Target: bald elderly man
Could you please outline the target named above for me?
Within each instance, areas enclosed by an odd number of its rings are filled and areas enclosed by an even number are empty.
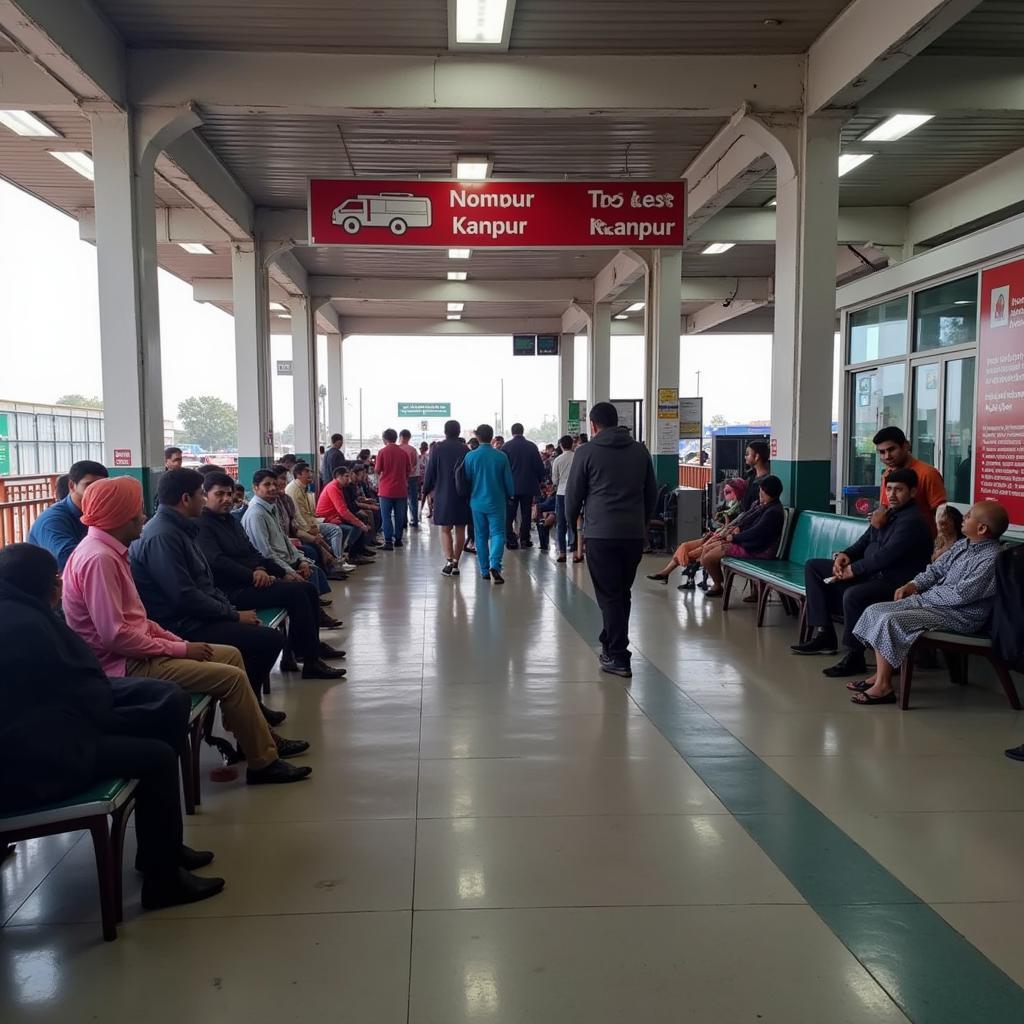
[[[87,642],[108,677],[134,676],[172,681],[188,692],[204,693],[220,701],[224,727],[235,735],[247,759],[247,783],[252,784],[290,783],[310,776],[311,768],[292,765],[280,756],[301,753],[309,744],[281,739],[273,735],[263,716],[237,648],[216,644],[187,642],[148,618],[129,569],[128,546],[140,536],[145,518],[141,485],[131,477],[120,477],[95,482],[84,495],[82,521],[88,532],[69,558],[63,574],[63,606],[67,624]]]
[[[951,547],[937,560],[895,592],[894,601],[872,605],[863,612],[854,628],[854,635],[875,652],[876,674],[865,681],[848,683],[854,703],[865,705],[895,703],[893,677],[920,636],[931,629],[971,635],[986,630],[991,620],[995,594],[995,562],[1000,550],[999,539],[1008,527],[1008,513],[999,502],[981,501],[971,507],[963,521],[963,538]]]

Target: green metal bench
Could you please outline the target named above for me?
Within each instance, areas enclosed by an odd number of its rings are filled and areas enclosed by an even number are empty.
[[[289,649],[287,634],[287,625],[288,619],[286,610],[282,608],[267,608],[255,610],[262,626],[279,629],[284,635],[285,640],[282,657],[287,656]],[[270,693],[269,680],[263,686],[263,693]]]
[[[775,592],[797,604],[800,610],[800,632],[802,641],[805,631],[805,563],[812,558],[831,558],[832,553],[850,547],[869,526],[865,519],[811,511],[791,512],[791,515],[783,532],[778,559],[758,559],[727,557],[722,560],[724,579],[723,610],[728,609],[732,583],[737,576],[751,580],[757,588],[758,598],[757,626],[762,627],[770,593]]]
[[[90,831],[94,849],[100,896],[103,939],[109,942],[117,938],[117,924],[123,917],[122,882],[122,856],[127,818],[133,807],[137,780],[118,779],[105,780],[66,800],[0,816],[0,843],[21,841],[86,829]]]
[[[211,728],[217,703],[210,696],[203,694],[191,694],[191,707],[187,728],[185,745],[180,756],[180,764],[183,794],[186,814],[192,815],[201,801],[199,761],[201,737]]]

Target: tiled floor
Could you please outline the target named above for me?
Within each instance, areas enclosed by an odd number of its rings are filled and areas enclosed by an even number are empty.
[[[898,960],[879,964],[844,932],[843,878],[803,879],[765,822],[793,800],[832,823],[881,864],[890,887],[931,904],[933,933],[975,956],[958,931],[1017,983],[1024,983],[1022,844],[1024,840],[1024,768],[1002,758],[1002,747],[1024,740],[1024,723],[989,689],[954,690],[940,672],[921,674],[913,711],[855,708],[815,660],[789,657],[793,628],[776,609],[760,631],[747,604],[723,614],[720,604],[639,579],[635,591],[636,676],[631,684],[599,674],[588,627],[594,612],[585,567],[557,566],[534,550],[509,554],[505,588],[482,583],[469,563],[459,580],[441,578],[436,539],[425,530],[336,590],[350,661],[347,682],[319,683],[277,677],[269,703],[289,712],[284,734],[311,740],[312,782],[277,789],[205,781],[201,812],[186,822],[189,843],[217,851],[216,870],[228,879],[223,896],[198,906],[142,915],[128,849],[125,921],[115,944],[100,941],[91,847],[70,836],[21,845],[1,871],[4,928],[0,936],[0,1020],[180,1023],[335,1021],[386,1024],[677,1022],[945,1022],[941,1009],[906,996],[914,966]],[[825,907],[812,894],[830,885],[840,897]]]

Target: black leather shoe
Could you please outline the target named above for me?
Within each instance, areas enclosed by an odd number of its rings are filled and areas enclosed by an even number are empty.
[[[490,575],[492,580],[495,584],[504,584],[505,581],[501,573],[496,569],[492,568],[490,571]]]
[[[305,663],[302,672],[302,678],[331,679],[339,679],[346,677],[346,670],[342,668],[335,668],[329,665],[318,657],[317,659],[308,659]]]
[[[280,784],[292,783],[306,779],[312,774],[312,769],[307,766],[295,766],[284,760],[279,759],[260,769],[247,769],[246,780],[249,785]]]
[[[320,659],[341,658],[346,658],[346,651],[341,649],[334,648],[323,642],[319,642],[318,652]]]
[[[334,618],[321,608],[318,623],[319,628],[340,628],[343,624],[342,620]]]
[[[618,664],[610,660],[606,662],[602,660],[601,665],[601,671],[625,678],[632,678],[632,673],[629,665]]]
[[[838,653],[838,646],[835,634],[829,635],[818,632],[807,642],[790,646],[791,652],[800,655],[833,655]]]
[[[1007,749],[1004,752],[1007,757],[1015,760],[1024,762],[1024,745]]]
[[[214,853],[210,851],[199,851],[182,844],[179,852],[178,865],[190,872],[209,865],[214,859]],[[134,866],[136,871],[142,871],[138,854],[137,853]]]
[[[832,678],[838,678],[856,675],[863,675],[868,671],[863,651],[848,651],[841,660],[833,666],[823,670],[823,675]]]
[[[297,756],[305,752],[309,749],[309,745],[308,741],[298,740],[290,740],[273,734],[278,753],[280,757],[284,757]]]
[[[210,898],[223,890],[225,883],[223,877],[206,878],[193,875],[184,868],[179,868],[176,874],[166,877],[147,876],[142,883],[141,902],[145,909],[150,910],[198,902]]]
[[[266,722],[272,727],[281,724],[286,720],[287,716],[285,712],[271,709],[261,704],[261,711]]]
[[[282,655],[280,666],[280,670],[283,672],[294,672],[299,670],[299,666],[296,660],[293,656],[286,657]]]

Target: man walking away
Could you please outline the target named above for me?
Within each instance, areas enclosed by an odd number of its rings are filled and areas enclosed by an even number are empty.
[[[506,524],[506,507],[515,490],[509,459],[498,449],[492,447],[493,427],[482,423],[476,431],[480,446],[468,453],[463,461],[463,470],[470,487],[470,507],[472,512],[479,570],[482,578],[492,580],[497,584],[505,583],[501,572]]]
[[[540,495],[540,483],[545,475],[545,466],[537,446],[524,437],[524,426],[520,423],[514,423],[511,428],[512,438],[500,449],[509,459],[514,485],[514,495],[508,506],[506,528],[508,548],[533,547],[530,535],[533,500]],[[517,542],[514,531],[517,512],[520,518],[519,537]]]
[[[331,444],[326,450],[321,461],[320,478],[321,486],[325,486],[334,479],[334,472],[346,464],[343,448],[343,434],[331,434]]]
[[[658,487],[647,448],[632,439],[627,428],[618,426],[617,410],[610,402],[598,402],[590,411],[591,441],[577,449],[572,462],[565,498],[565,515],[574,523],[585,509],[585,535],[590,573],[603,620],[600,662],[603,671],[626,678],[631,677],[628,629],[631,606],[631,589],[642,554],[648,523],[654,510]]]
[[[404,429],[399,434],[400,442],[398,446],[408,459],[410,464],[409,475],[407,479],[407,500],[408,506],[407,513],[410,529],[419,529],[419,495],[421,483],[418,454],[416,450],[411,444],[411,431]]]
[[[448,420],[444,426],[445,440],[435,447],[427,463],[424,479],[424,496],[434,496],[433,513],[433,522],[440,530],[445,561],[442,574],[449,577],[460,575],[459,563],[465,546],[466,528],[471,516],[468,499],[458,493],[455,484],[455,468],[465,457],[469,450],[460,437],[461,426],[458,420]]]
[[[550,466],[551,482],[555,489],[556,535],[557,561],[565,563],[567,548],[575,548],[576,541],[575,532],[575,524],[567,519],[565,509],[565,497],[571,467],[574,455],[574,439],[569,435],[565,435],[559,439],[559,446],[562,450],[561,454],[551,460]]]
[[[406,513],[408,498],[408,479],[412,469],[408,456],[397,444],[398,436],[394,429],[388,428],[383,433],[384,447],[378,451],[375,462],[379,482],[378,491],[384,537],[383,549],[387,551],[404,545],[402,539],[406,524]]]

